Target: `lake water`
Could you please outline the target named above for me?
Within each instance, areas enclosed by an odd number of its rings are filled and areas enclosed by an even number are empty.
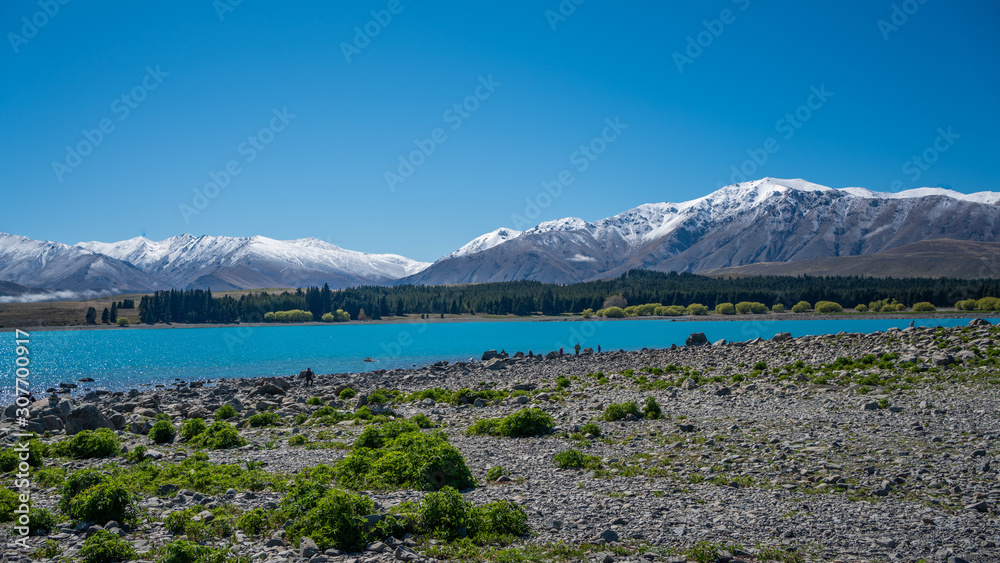
[[[121,329],[30,332],[31,388],[37,397],[47,388],[89,377],[96,381],[78,385],[95,389],[124,390],[150,384],[212,379],[294,374],[309,366],[317,373],[357,372],[424,365],[439,360],[478,360],[485,349],[542,353],[563,348],[570,354],[575,343],[594,348],[600,345],[604,351],[668,347],[672,344],[683,345],[689,333],[704,332],[710,340],[742,341],[789,331],[794,336],[859,332],[869,333],[908,325],[910,319],[760,320],[706,322],[658,320],[535,322],[470,322],[399,324],[373,324],[162,329]],[[4,332],[0,334],[0,365],[6,377],[0,384],[0,404],[9,404],[13,393],[15,362],[15,332]],[[970,318],[916,319],[917,326],[955,326],[968,324]],[[375,362],[363,362],[369,356]]]

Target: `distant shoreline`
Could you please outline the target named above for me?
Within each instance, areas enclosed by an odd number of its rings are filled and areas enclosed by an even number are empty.
[[[321,322],[285,323],[178,323],[149,325],[136,323],[126,327],[99,324],[91,325],[8,327],[0,328],[0,332],[12,332],[17,329],[31,332],[50,331],[101,330],[151,330],[249,327],[341,326],[358,325],[487,322],[577,322],[592,321],[627,322],[649,320],[680,322],[746,322],[832,320],[888,320],[966,318],[1000,319],[1000,312],[958,311],[953,309],[934,312],[905,312],[880,314],[864,313],[820,314],[810,313],[782,313],[722,315],[715,314],[691,316],[647,316],[613,319],[601,317],[563,316],[539,316],[527,317],[471,316],[465,315],[447,316],[443,319],[436,316],[423,319],[417,317],[393,318],[374,321],[353,321],[332,323]]]

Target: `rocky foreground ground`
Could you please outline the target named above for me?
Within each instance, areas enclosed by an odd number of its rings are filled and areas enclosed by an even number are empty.
[[[353,412],[379,389],[395,391],[396,401],[368,405],[373,412],[408,417],[424,412],[461,452],[479,484],[463,496],[477,504],[499,499],[511,500],[525,509],[532,532],[504,549],[483,547],[476,558],[642,561],[993,561],[999,557],[1000,453],[1000,330],[981,320],[972,326],[949,329],[915,328],[877,333],[774,339],[539,359],[509,358],[362,374],[319,375],[311,388],[298,378],[239,379],[144,392],[91,394],[33,406],[33,424],[52,430],[49,443],[63,439],[62,431],[110,423],[130,450],[144,444],[161,465],[176,462],[198,451],[180,439],[158,446],[145,435],[155,415],[165,413],[176,422],[211,415],[226,403],[237,409],[236,425],[258,412],[275,409],[282,419],[278,426],[239,429],[247,446],[207,452],[213,463],[257,467],[281,477],[321,463],[336,464],[365,426],[356,420],[320,425],[302,417],[326,406]],[[193,506],[275,509],[283,492],[230,490],[214,497],[166,485],[141,501],[148,517],[139,525],[67,522],[47,534],[63,548],[51,561],[73,560],[84,539],[101,527],[110,528],[153,561],[156,547],[176,539],[163,524],[168,513]],[[280,529],[252,538],[238,531],[213,543],[257,561],[358,561],[426,560],[448,556],[440,541],[419,537],[389,538],[360,553],[316,552],[286,543]],[[506,416],[529,406],[548,411],[557,426],[550,435],[532,438],[472,436],[465,432],[479,418]],[[398,400],[409,393],[432,388],[517,391],[458,405],[431,400]],[[607,405],[635,400],[640,406],[651,395],[663,409],[661,419],[599,420]],[[600,470],[558,469],[552,459],[570,447],[600,458]],[[382,510],[426,494],[416,490],[366,491]],[[89,460],[46,459],[48,466],[109,468],[127,463],[120,457]],[[60,491],[54,487],[32,491],[40,506],[55,507]],[[499,480],[487,481],[487,470],[499,466],[506,470]],[[599,436],[579,432],[589,422],[600,426]],[[348,386],[359,394],[345,401],[340,394]],[[0,430],[5,435],[18,430],[8,420]],[[7,549],[6,561],[20,560],[16,551]],[[306,445],[288,445],[299,434]]]

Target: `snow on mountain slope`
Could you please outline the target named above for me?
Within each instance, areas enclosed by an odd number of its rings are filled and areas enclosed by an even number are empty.
[[[55,242],[33,240],[26,237],[0,233],[0,280],[40,289],[79,292],[91,290],[117,292],[128,289],[145,291],[167,288],[165,284],[127,263],[105,255]]]
[[[457,250],[439,259],[438,261],[476,253],[493,247],[506,241],[521,235],[522,231],[505,228],[500,228],[496,230],[477,237]]]
[[[443,258],[429,268],[403,281],[411,283],[459,283],[529,279],[567,283],[616,275],[633,268],[689,271],[740,265],[764,260],[779,261],[872,253],[921,240],[948,237],[964,240],[995,241],[1000,230],[1000,192],[965,194],[939,188],[923,188],[896,193],[883,193],[857,188],[836,189],[797,179],[764,178],[721,188],[701,198],[679,203],[649,203],[592,223],[573,217],[549,221],[493,246]]]
[[[348,250],[314,238],[283,241],[261,236],[246,237],[201,236],[185,234],[154,242],[140,237],[114,243],[84,242],[76,246],[129,262],[152,276],[161,279],[171,287],[211,287],[215,289],[274,287],[295,287],[328,283],[335,288],[353,285],[382,283],[417,273],[429,264],[392,254],[372,254]]]

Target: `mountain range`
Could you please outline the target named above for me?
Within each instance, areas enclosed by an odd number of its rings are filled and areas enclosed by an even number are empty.
[[[501,228],[480,236],[431,264],[392,254],[372,254],[348,250],[314,238],[281,241],[261,236],[239,237],[178,235],[158,242],[140,237],[114,243],[92,241],[69,245],[0,233],[0,296],[30,296],[53,291],[107,294],[173,288],[209,288],[215,290],[320,285],[327,282],[331,288],[390,283],[437,284],[475,283],[524,279],[557,283],[572,283],[616,276],[633,268],[743,276],[758,273],[842,273],[846,274],[996,277],[997,272],[981,264],[990,261],[1000,237],[1000,192],[965,194],[940,188],[923,188],[893,193],[874,192],[863,188],[834,189],[800,180],[764,179],[727,186],[700,198],[681,203],[649,203],[594,222],[572,217],[546,222],[526,231]],[[976,272],[961,268],[965,252],[978,259]],[[872,256],[895,256],[890,274],[875,266],[887,262]],[[936,270],[925,262],[939,258],[952,265]],[[916,243],[946,239],[935,248],[911,247]],[[915,248],[925,261],[920,264],[905,258]]]

